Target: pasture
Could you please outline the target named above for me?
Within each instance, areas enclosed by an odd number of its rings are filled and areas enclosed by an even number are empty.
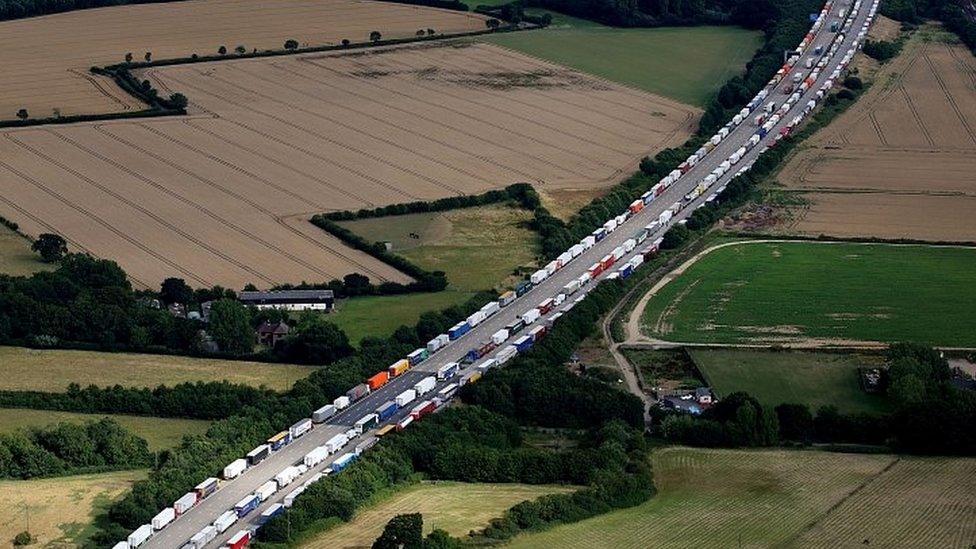
[[[976,306],[976,250],[971,248],[842,243],[756,241],[713,247],[650,297],[642,316],[642,331],[646,336],[679,342],[734,343],[771,345],[816,346],[916,341],[939,346],[976,346],[976,334],[970,329],[973,311]]]
[[[429,271],[444,271],[452,288],[463,291],[475,291],[501,287],[517,267],[534,263],[539,237],[525,225],[532,219],[532,213],[522,209],[500,205],[493,205],[434,213],[412,214],[359,220],[339,223],[368,240],[391,242],[391,250]]]
[[[358,344],[364,337],[385,337],[390,335],[399,327],[403,325],[413,326],[424,312],[437,311],[455,305],[460,305],[472,296],[472,293],[449,290],[439,292],[406,294],[402,295],[357,297],[338,301],[336,311],[325,317],[329,322],[333,322],[343,330],[354,345]]]
[[[143,471],[124,471],[46,479],[22,480],[0,480],[0,537],[0,545],[11,547],[14,536],[26,529],[26,519],[29,512],[30,532],[38,541],[30,547],[53,547],[58,548],[83,547],[94,532],[93,521],[98,514],[103,512],[112,501],[127,492],[136,481],[144,479],[147,474]]]
[[[879,69],[873,86],[850,109],[806,141],[804,148],[787,163],[778,179],[789,190],[801,194],[810,203],[794,210],[784,229],[798,234],[898,238],[937,241],[976,241],[976,157],[976,59],[952,37],[933,26],[923,27],[907,42],[901,55]]]
[[[321,282],[359,271],[375,282],[408,280],[403,274],[361,252],[354,251],[307,221],[313,213],[477,193],[523,180],[545,188],[603,187],[632,172],[643,154],[684,141],[695,124],[696,113],[687,106],[485,44],[438,43],[419,46],[176,66],[146,72],[161,90],[183,91],[191,100],[190,117],[19,129],[0,132],[0,214],[16,220],[28,234],[54,231],[66,236],[72,249],[118,260],[139,287],[156,287],[165,277],[180,276],[193,286],[268,287],[280,283]]]
[[[595,24],[580,25],[571,19],[566,21],[554,20],[553,26],[541,31],[501,34],[478,39],[579,70],[612,81],[698,107],[704,107],[728,79],[744,72],[744,67],[761,43],[761,34],[734,27],[687,27],[640,29],[613,28]]]
[[[44,427],[61,422],[72,423],[80,423],[97,420],[104,417],[112,418],[122,426],[148,441],[150,451],[155,451],[175,447],[186,434],[203,434],[211,423],[207,421],[186,419],[103,414],[87,414],[45,410],[40,410],[17,408],[0,408],[0,432],[13,432],[23,428]]]
[[[831,405],[846,413],[875,413],[888,411],[884,396],[868,394],[861,390],[858,379],[858,369],[881,366],[880,357],[808,352],[780,352],[722,349],[692,349],[688,352],[719,398],[738,391],[747,392],[764,405],[774,407],[782,403],[806,404],[814,414],[820,406]]]
[[[644,504],[542,532],[520,536],[507,546],[516,549],[639,549],[739,547],[897,547],[913,548],[940,547],[966,549],[976,540],[976,506],[971,495],[976,486],[976,460],[969,458],[920,458],[778,450],[724,450],[665,448],[652,454],[657,495]]]
[[[307,376],[315,368],[307,366],[162,355],[66,350],[42,350],[17,347],[0,347],[0,390],[28,390],[62,392],[71,382],[83,386],[94,385],[104,387],[119,385],[126,387],[144,387],[153,388],[159,385],[171,386],[186,382],[225,380],[257,387],[263,386],[280,391],[290,389],[294,382]]]
[[[493,518],[497,517],[513,505],[522,501],[535,499],[542,495],[572,491],[575,487],[546,485],[500,484],[478,484],[439,481],[431,483],[421,483],[397,492],[392,496],[358,513],[351,522],[340,525],[301,544],[301,549],[348,549],[369,547],[389,520],[399,513],[423,513],[425,535],[434,529],[442,529],[455,536],[465,536],[470,530],[484,527]]]
[[[55,266],[41,262],[39,256],[30,249],[31,245],[30,241],[5,226],[0,225],[0,273],[15,276],[26,276],[42,270],[53,270]]]
[[[271,4],[257,0],[190,0],[185,2],[162,4],[155,3],[84,10],[0,23],[0,73],[4,74],[4,84],[0,91],[0,119],[12,119],[17,109],[26,108],[34,117],[48,117],[57,108],[62,114],[99,113],[141,109],[142,105],[126,94],[111,81],[88,73],[89,66],[123,62],[126,53],[131,52],[136,60],[142,60],[147,51],[156,59],[188,57],[193,53],[214,54],[224,45],[232,57],[237,46],[252,50],[280,49],[288,38],[309,46],[339,44],[343,38],[357,43],[367,41],[371,31],[380,31],[384,38],[412,37],[418,29],[432,28],[443,34],[485,29],[485,18],[477,14],[390,3],[359,2],[352,0],[277,0]]]

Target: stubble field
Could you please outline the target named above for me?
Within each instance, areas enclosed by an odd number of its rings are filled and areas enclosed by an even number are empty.
[[[359,42],[366,41],[373,30],[381,32],[384,38],[412,37],[418,29],[433,28],[442,34],[485,29],[484,17],[476,14],[365,0],[276,0],[270,3],[259,0],[191,0],[187,1],[93,9],[0,23],[0,74],[4,75],[0,95],[0,119],[13,118],[17,109],[26,108],[35,117],[49,117],[56,108],[63,114],[114,112],[141,109],[141,105],[119,89],[109,80],[95,77],[87,71],[92,66],[121,62],[128,51],[139,61],[148,50],[155,59],[187,57],[191,54],[215,54],[222,44],[232,53],[239,44],[250,50],[280,49],[288,38],[310,46],[337,44],[343,39]]]
[[[844,114],[810,139],[807,146],[788,163],[779,179],[790,190],[801,191],[810,203],[797,211],[788,228],[801,234],[916,239],[939,241],[976,241],[976,158],[976,58],[936,27],[922,27],[906,45],[902,54],[879,70],[874,86]]]
[[[156,68],[148,74],[162,91],[181,91],[191,98],[191,116],[178,119],[114,122],[9,130],[0,135],[0,215],[16,220],[27,233],[58,232],[76,249],[119,261],[138,285],[153,287],[168,276],[180,276],[192,285],[239,288],[250,282],[262,288],[285,282],[322,281],[361,271],[375,281],[407,281],[402,273],[345,245],[307,222],[310,214],[480,192],[524,180],[546,188],[603,186],[632,171],[641,156],[686,139],[697,111],[675,102],[613,84],[490,45],[462,43]]]

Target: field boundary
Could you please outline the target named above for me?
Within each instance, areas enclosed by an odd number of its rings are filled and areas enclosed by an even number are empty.
[[[770,349],[774,348],[832,350],[874,350],[888,348],[886,343],[868,341],[842,344],[823,344],[811,339],[808,343],[774,344],[682,342],[650,337],[640,332],[641,318],[648,301],[664,287],[686,271],[690,267],[715,250],[738,245],[799,242],[828,245],[851,244],[866,246],[916,247],[931,248],[952,248],[976,250],[976,246],[956,244],[928,243],[856,242],[841,240],[790,238],[762,238],[756,239],[738,240],[717,244],[700,251],[673,270],[669,272],[653,285],[635,306],[625,324],[625,344],[630,347],[655,349],[681,347],[696,348],[719,348]],[[948,346],[935,348],[948,351],[974,351],[975,347],[956,347]]]

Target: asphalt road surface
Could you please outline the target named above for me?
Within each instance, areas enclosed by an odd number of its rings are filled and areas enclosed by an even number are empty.
[[[701,161],[660,196],[606,237],[539,285],[405,374],[394,379],[368,396],[273,454],[232,481],[223,482],[219,489],[151,538],[142,547],[149,549],[177,549],[183,546],[191,537],[288,466],[301,462],[306,454],[335,435],[347,431],[353,423],[449,362],[458,361],[469,350],[490,339],[492,335],[541,302],[562,292],[565,286],[652,221],[657,220],[661,212],[682,200],[707,175],[747,142],[757,130],[750,115]],[[818,79],[763,140],[700,197],[689,203],[664,227],[659,229],[618,264],[659,236],[668,228],[686,217],[720,187],[726,184],[740,167],[751,164],[760,153],[764,144],[792,119],[801,113],[850,48],[867,16],[871,3],[864,2],[855,16],[848,15],[849,22],[843,44],[822,70]],[[341,455],[352,450],[372,435],[368,433],[354,439],[345,447],[272,496],[206,546],[219,547],[239,530],[256,528],[260,513],[286,496],[315,473],[322,471]],[[806,51],[811,53],[815,45],[823,45],[826,54],[836,34],[829,31],[831,21],[837,20],[841,9],[850,12],[853,2],[840,1],[832,7],[832,14]],[[401,410],[386,423],[398,421],[416,404],[475,368],[471,364],[452,380],[438,383],[434,390]],[[535,324],[543,324],[547,318],[571,304],[595,284],[591,281]],[[780,91],[792,75],[788,75],[762,102],[776,101],[778,107],[789,97]],[[802,71],[807,77],[812,70],[800,68],[808,57],[806,52],[792,72]],[[615,271],[615,267],[600,275],[598,280]],[[511,339],[485,358],[511,343]]]

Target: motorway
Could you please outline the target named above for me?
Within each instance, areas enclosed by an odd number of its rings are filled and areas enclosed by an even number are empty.
[[[657,220],[661,212],[682,199],[707,175],[747,142],[757,129],[749,115],[720,144],[660,196],[602,240],[514,302],[403,375],[393,379],[384,386],[270,456],[232,481],[223,482],[219,490],[176,519],[173,523],[151,537],[142,547],[150,549],[177,549],[183,546],[190,538],[286,467],[300,462],[306,454],[335,435],[345,431],[355,422],[448,362],[457,361],[468,351],[544,300],[561,293],[563,287],[651,222]],[[843,44],[822,70],[818,79],[781,119],[759,146],[751,148],[740,162],[725,174],[701,196],[686,204],[670,222],[618,263],[627,259],[667,229],[688,216],[716,190],[728,183],[740,167],[750,165],[760,153],[764,144],[792,119],[802,113],[808,101],[816,98],[816,92],[840,64],[844,55],[851,48],[872,4],[866,1],[855,15],[847,14],[849,25]],[[281,502],[285,496],[315,473],[324,470],[335,459],[367,439],[369,432],[353,440],[344,448],[262,503],[260,507],[236,523],[206,546],[219,547],[240,529],[254,529],[260,513],[273,504]],[[834,4],[831,14],[793,70],[808,76],[811,70],[801,68],[815,45],[825,45],[825,55],[836,34],[829,31],[830,22],[839,19],[840,10],[849,10],[854,3],[841,1]],[[548,317],[563,309],[595,285],[591,282],[535,324],[543,324]],[[776,101],[778,107],[788,98],[779,89],[791,77],[792,71],[762,102]],[[456,379],[438,383],[434,391],[410,404],[387,422],[396,422],[416,404]],[[489,358],[512,341],[511,339],[484,358]],[[616,270],[616,266],[599,276],[598,281]],[[473,365],[461,371],[461,375],[473,370]],[[386,365],[377,365],[378,371]]]

